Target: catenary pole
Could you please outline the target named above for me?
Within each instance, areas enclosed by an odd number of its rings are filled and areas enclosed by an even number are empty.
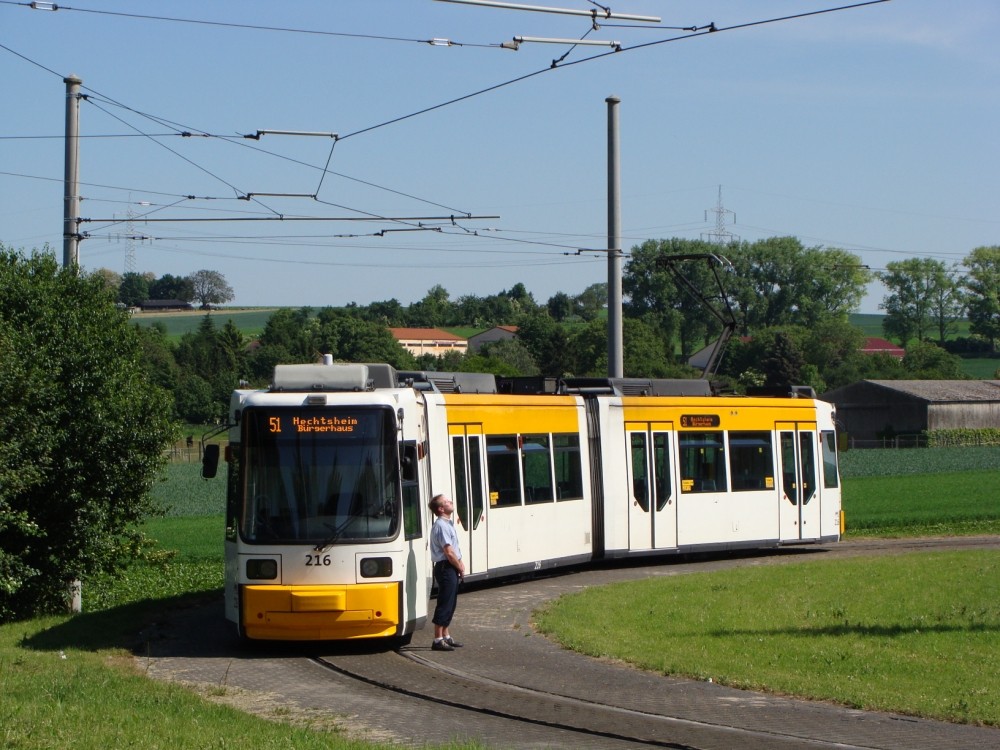
[[[79,192],[79,91],[83,80],[73,75],[63,79],[66,86],[65,158],[64,191],[63,267],[79,267],[79,233],[78,224],[80,199]]]
[[[83,80],[73,75],[63,78],[66,85],[65,159],[64,184],[64,220],[63,267],[79,271],[78,245],[79,235],[78,224],[80,199],[79,192],[79,92]],[[80,613],[82,609],[82,583],[77,577],[67,581],[66,598],[67,610],[71,613]]]
[[[608,378],[623,378],[622,277],[621,227],[620,210],[620,183],[618,109],[620,99],[616,96],[610,96],[606,99],[608,116]]]

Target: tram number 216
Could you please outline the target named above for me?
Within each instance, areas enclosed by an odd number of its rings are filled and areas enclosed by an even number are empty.
[[[305,565],[308,567],[323,567],[330,566],[332,562],[330,555],[308,554],[306,556],[306,561]]]

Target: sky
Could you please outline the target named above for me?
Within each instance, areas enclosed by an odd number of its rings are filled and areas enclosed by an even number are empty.
[[[558,292],[574,295],[608,279],[609,97],[618,97],[621,250],[660,238],[756,240],[776,236],[796,236],[805,246],[847,249],[874,271],[915,256],[957,263],[976,247],[1000,244],[1000,54],[996,53],[1000,8],[996,0],[893,0],[856,6],[813,0],[620,0],[612,6],[577,0],[515,3],[614,15],[611,19],[426,0],[213,0],[80,0],[69,5],[0,0],[0,244],[27,252],[48,245],[61,261],[67,75],[83,80],[79,105],[80,263],[83,268],[185,276],[203,268],[220,272],[235,291],[234,306],[323,306],[391,300],[410,305],[441,284],[453,299],[493,295],[522,283],[540,304]],[[613,47],[512,41],[517,37],[618,42]],[[885,290],[875,282],[859,311],[877,312]]]

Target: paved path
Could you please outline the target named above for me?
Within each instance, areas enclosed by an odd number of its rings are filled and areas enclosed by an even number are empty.
[[[429,650],[430,631],[419,632],[402,652],[360,653],[329,647],[332,662],[355,665],[373,679],[404,681],[412,674],[414,692],[429,696],[454,684],[443,674],[440,687],[428,680],[427,663],[446,669],[451,677],[512,685],[565,697],[585,707],[587,702],[618,706],[624,729],[649,716],[659,720],[660,729],[643,744],[615,738],[613,731],[603,736],[585,735],[547,725],[543,714],[532,725],[514,724],[500,715],[545,711],[535,693],[512,694],[509,705],[492,706],[494,715],[470,714],[447,704],[464,700],[460,695],[436,702],[400,694],[387,699],[386,692],[324,669],[305,655],[301,647],[273,647],[245,652],[236,649],[221,618],[221,602],[181,612],[147,633],[148,653],[138,660],[153,678],[185,681],[250,711],[327,726],[333,723],[363,737],[409,745],[476,739],[491,748],[626,748],[645,747],[746,748],[877,748],[907,750],[958,748],[1000,748],[1000,730],[918,720],[897,715],[850,710],[820,702],[801,701],[723,687],[716,684],[665,677],[565,651],[530,629],[530,613],[542,603],[565,592],[589,586],[645,577],[675,575],[739,565],[772,565],[808,556],[902,553],[946,546],[1000,548],[1000,537],[944,541],[848,542],[830,547],[705,562],[598,569],[463,592],[454,628],[467,646],[449,654]]]

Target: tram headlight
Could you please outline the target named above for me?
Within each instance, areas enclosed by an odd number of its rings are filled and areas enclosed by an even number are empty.
[[[363,558],[360,563],[360,573],[363,578],[386,577],[391,576],[393,568],[392,563],[392,559],[388,557],[379,557],[377,558]]]
[[[256,580],[272,580],[277,578],[278,570],[277,560],[271,559],[248,559],[246,562],[246,575],[247,579]]]

